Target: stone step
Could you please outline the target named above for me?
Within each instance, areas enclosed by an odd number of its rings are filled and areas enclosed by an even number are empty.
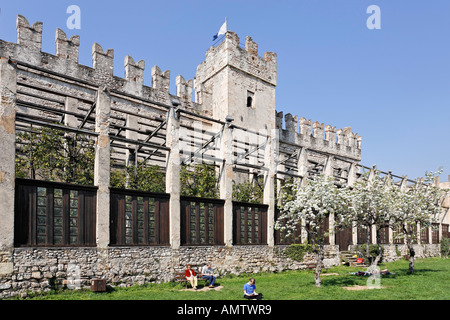
[[[359,267],[366,268],[370,267],[368,265],[354,262],[350,262],[349,265],[351,267]]]
[[[343,251],[345,252],[341,252],[341,257],[345,259],[351,267],[358,267],[367,268],[368,266],[369,265],[358,263],[357,262],[357,258],[355,257],[355,253],[347,252],[349,251]]]

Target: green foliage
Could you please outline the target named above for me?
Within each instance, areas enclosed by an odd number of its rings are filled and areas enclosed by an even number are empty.
[[[448,258],[450,254],[450,238],[445,238],[444,236],[441,240],[441,256],[445,258]]]
[[[111,179],[110,183],[113,188],[127,189],[147,192],[164,193],[165,191],[165,173],[157,166],[146,166],[139,162],[137,166],[132,165],[125,168],[125,170],[111,170]]]
[[[280,199],[283,205],[288,202],[293,201],[295,198],[296,182],[291,176],[280,181],[280,190],[277,190],[276,195],[276,202],[277,204]],[[277,184],[275,184],[275,188],[277,188]]]
[[[62,130],[46,128],[41,128],[31,132],[24,132],[17,135],[17,141],[19,148],[18,155],[16,158],[16,175],[20,178],[39,179],[49,181],[72,183],[84,185],[92,185],[94,182],[94,167],[95,151],[94,147],[95,141],[84,135],[78,135],[70,133],[66,133]]]
[[[181,195],[184,196],[200,197],[205,198],[211,198],[215,199],[219,198],[219,194],[217,186],[218,182],[218,178],[215,166],[207,164],[195,164],[191,166],[182,165],[180,174],[181,184]]]
[[[370,244],[369,247],[369,256],[365,258],[368,260],[369,264],[370,263],[374,260],[375,260],[379,253],[379,249],[377,244]],[[367,244],[363,244],[357,247],[357,252],[358,252],[360,256],[366,256],[367,248]],[[383,246],[379,246],[381,247],[381,258],[382,256],[383,257],[384,252],[384,248]],[[380,262],[381,263],[382,262],[382,258],[381,259]]]
[[[305,253],[311,253],[316,252],[311,244],[291,244],[284,252],[285,255],[289,258],[295,261],[301,262],[304,259]]]
[[[233,184],[233,201],[243,202],[250,203],[263,203],[264,193],[262,186],[261,187],[262,183],[261,179],[257,179],[255,183],[249,181],[244,183],[238,184]]]

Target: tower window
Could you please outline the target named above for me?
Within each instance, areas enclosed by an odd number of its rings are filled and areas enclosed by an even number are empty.
[[[252,97],[248,97],[247,100],[247,107],[252,107],[253,105],[253,98]]]
[[[247,91],[247,107],[249,108],[253,108],[254,106],[254,93],[250,91]]]

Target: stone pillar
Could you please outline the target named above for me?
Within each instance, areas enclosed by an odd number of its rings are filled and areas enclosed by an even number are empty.
[[[282,204],[281,198],[282,194],[282,186],[285,179],[285,176],[283,175],[279,175],[281,176],[278,176],[276,181],[277,185],[277,204],[278,206]],[[283,159],[279,159],[280,161],[277,165],[277,171],[280,172],[284,172],[286,171],[286,167],[284,163],[279,163],[285,161],[288,157],[289,156],[285,155],[284,154]]]
[[[347,183],[350,187],[354,185],[356,183],[357,179],[358,168],[356,163],[351,163],[348,175],[348,179]]]
[[[357,180],[358,167],[356,163],[351,163],[348,175],[348,179],[347,184],[349,187],[353,187]],[[355,222],[352,227],[352,241],[353,245],[356,245],[357,243],[357,227]]]
[[[105,88],[100,88],[97,94],[96,107],[96,124],[95,129],[98,134],[95,152],[94,183],[98,187],[97,196],[97,224],[96,229],[97,247],[103,249],[109,247],[110,237],[110,156],[110,139],[109,135],[110,131],[110,119],[111,101],[109,91]]]
[[[0,274],[9,274],[13,272],[12,255],[14,244],[14,210],[15,188],[15,115],[16,111],[17,75],[16,68],[6,59],[0,57],[0,155],[0,202],[1,206],[0,215]]]
[[[306,148],[302,148],[299,152],[297,160],[297,164],[298,174],[302,177],[300,181],[297,182],[304,184],[307,180],[308,160],[308,151]],[[302,223],[301,230],[301,235],[302,243],[306,244],[307,242],[308,237],[306,229],[306,221],[302,220],[301,225]],[[304,131],[302,134],[306,134]]]
[[[431,225],[428,229],[428,240],[427,244],[432,244],[432,240],[433,228]]]
[[[389,173],[387,177],[386,176],[386,180],[385,184],[386,188],[389,188],[390,185],[393,184],[392,173],[392,171],[389,171]],[[391,226],[389,224],[388,229],[388,233],[389,245],[393,245],[393,230]]]
[[[125,153],[125,162],[126,166],[135,166],[137,163],[137,152],[136,145],[134,144],[127,143]],[[126,117],[126,127],[133,128],[138,128],[138,117],[133,115],[128,114]],[[125,134],[127,139],[138,141],[138,132],[129,130],[126,130]],[[128,170],[126,170],[126,186],[129,187],[130,176]]]
[[[299,151],[297,162],[298,175],[300,175],[302,180],[303,181],[300,182],[305,183],[307,179],[308,161],[308,150],[305,148],[301,148],[303,149]]]
[[[368,181],[370,185],[375,179],[376,177],[376,166],[374,165],[370,171],[369,174]],[[372,225],[370,229],[371,234],[372,244],[376,244],[377,239],[376,238],[376,226],[374,225]]]
[[[78,100],[74,98],[70,97],[66,97],[65,104],[65,111],[76,113],[78,110],[77,106],[78,104]],[[73,115],[69,114],[65,114],[64,119],[64,124],[67,126],[74,128],[78,127],[78,122],[77,118]]]
[[[334,156],[330,155],[331,156],[328,156],[326,163],[324,167],[324,173],[325,177],[329,178],[330,179],[334,179],[334,166],[333,168],[334,160]]]
[[[335,245],[335,237],[336,233],[335,226],[335,217],[334,213],[330,213],[329,218],[329,241],[330,245]],[[324,168],[324,174],[326,178],[334,180],[334,171],[333,167],[334,161],[334,156],[330,155],[327,160],[326,164]]]
[[[180,143],[179,139],[180,135],[180,122],[177,114],[175,108],[172,107],[167,114],[167,127],[166,144],[170,151],[168,151],[166,167],[166,192],[170,194],[169,210],[170,230],[170,244],[173,249],[179,249],[181,244],[180,231],[180,209],[181,211],[180,202],[181,189],[180,174],[181,164],[180,151]]]
[[[269,206],[267,213],[267,241],[269,247],[274,247],[275,243],[274,233],[275,215],[276,206],[275,199],[275,182],[277,170],[277,162],[279,151],[278,145],[279,141],[279,129],[273,129],[268,139],[267,144],[265,150],[265,165],[266,169],[269,169],[265,172],[264,197],[264,203]]]
[[[225,200],[224,209],[224,242],[227,247],[231,247],[233,243],[233,183],[234,175],[232,163],[232,150],[233,130],[231,126],[231,122],[227,122],[223,127],[220,149],[220,158],[224,159],[220,167],[219,188],[220,186],[220,199]]]

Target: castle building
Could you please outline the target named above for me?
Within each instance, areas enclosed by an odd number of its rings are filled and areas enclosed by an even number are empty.
[[[47,290],[51,278],[64,284],[73,269],[78,274],[77,285],[88,283],[91,278],[104,278],[110,283],[139,284],[154,281],[171,281],[175,273],[189,263],[196,265],[212,262],[222,273],[268,271],[305,268],[309,261],[292,262],[280,253],[290,242],[274,229],[277,212],[277,193],[286,178],[307,179],[321,173],[333,178],[337,184],[354,184],[366,168],[361,163],[362,139],[348,127],[342,129],[276,110],[277,56],[274,52],[259,53],[257,43],[247,36],[244,47],[236,33],[228,31],[221,43],[207,50],[205,60],[198,65],[195,78],[187,81],[180,75],[176,77],[176,94],[169,93],[171,73],[154,66],[151,70],[151,85],[144,83],[146,62],[124,57],[124,78],[114,75],[114,49],[105,50],[96,42],[92,47],[92,67],[78,64],[80,38],[76,35],[69,39],[61,29],[55,30],[56,54],[42,52],[42,22],[31,24],[20,14],[17,18],[17,44],[0,40],[0,204],[0,296],[10,296],[30,289]],[[63,182],[16,177],[16,159],[21,156],[28,141],[19,138],[22,133],[39,133],[43,127],[75,137],[81,137],[94,145],[93,183],[88,186]],[[196,163],[208,163],[216,168],[218,176],[218,199],[183,196],[180,175],[184,167]],[[112,176],[130,165],[159,167],[164,173],[165,192],[148,192],[112,187]],[[358,244],[358,230],[334,231],[334,218],[330,216],[326,266],[340,264],[340,252]],[[240,182],[262,180],[263,198],[259,204],[233,200],[233,187]],[[437,232],[429,230],[418,253],[437,254],[439,238],[448,231],[448,223]],[[395,252],[391,229],[386,231],[386,244]],[[306,242],[305,232],[300,230],[299,238]],[[407,177],[400,177],[401,183],[408,183]]]

